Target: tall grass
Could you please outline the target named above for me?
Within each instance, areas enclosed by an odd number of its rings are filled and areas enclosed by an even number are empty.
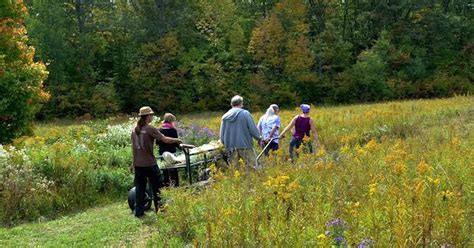
[[[288,138],[281,142],[281,149],[264,161],[264,170],[246,174],[236,165],[224,168],[213,167],[215,183],[205,189],[171,189],[165,192],[165,196],[170,202],[161,216],[159,226],[161,231],[150,244],[207,246],[212,247],[243,246],[250,247],[258,246],[335,247],[355,246],[364,247],[416,247],[420,246],[451,247],[468,247],[473,245],[472,234],[473,209],[474,141],[474,100],[468,96],[441,100],[427,100],[341,107],[321,108],[315,107],[311,113],[318,127],[322,147],[314,154],[302,154],[295,163],[288,162]],[[197,119],[193,122],[215,129],[219,126],[219,116],[211,120]],[[298,110],[281,112],[283,123],[288,123]]]

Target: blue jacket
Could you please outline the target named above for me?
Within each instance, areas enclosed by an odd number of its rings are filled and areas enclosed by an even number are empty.
[[[232,108],[226,113],[222,116],[220,132],[220,137],[221,141],[227,149],[234,149],[253,148],[252,137],[257,140],[261,139],[259,132],[255,124],[249,111],[239,108]]]

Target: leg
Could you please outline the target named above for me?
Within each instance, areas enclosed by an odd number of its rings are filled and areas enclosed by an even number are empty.
[[[152,167],[151,167],[148,174],[152,190],[153,198],[155,207],[155,211],[159,211],[158,210],[161,206],[160,188],[163,187],[162,173],[161,172],[157,165],[156,165]]]
[[[253,169],[259,169],[260,166],[257,163],[255,150],[253,148],[250,148],[246,149],[240,149],[238,150],[240,157],[244,160],[246,168],[246,171],[249,171]]]
[[[142,167],[135,167],[135,183],[136,189],[135,187],[136,192],[135,199],[135,216],[138,217],[142,216],[144,213],[144,202],[146,183],[147,185],[147,179]]]
[[[171,185],[174,185],[175,187],[179,186],[179,177],[178,170],[176,169],[170,169],[169,172],[170,177],[171,181]]]
[[[290,155],[290,159],[293,161],[296,156],[298,155],[294,150],[300,147],[301,143],[301,141],[297,139],[293,138],[292,139],[290,142],[289,151]]]
[[[163,182],[164,186],[169,186],[171,185],[170,178],[170,170],[172,169],[164,169],[162,170],[163,174],[163,178],[164,180]]]

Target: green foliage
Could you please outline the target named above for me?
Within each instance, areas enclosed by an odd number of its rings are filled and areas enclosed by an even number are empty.
[[[40,118],[89,115],[102,116],[120,112],[136,112],[140,106],[149,105],[160,111],[189,112],[204,110],[225,110],[230,97],[235,94],[242,94],[254,110],[275,102],[283,106],[299,101],[318,103],[341,103],[427,97],[444,97],[472,92],[473,84],[473,57],[472,40],[474,29],[472,7],[468,1],[382,1],[378,2],[356,1],[300,1],[278,0],[235,1],[140,0],[107,2],[77,1],[58,4],[53,1],[27,1],[32,16],[26,19],[32,44],[37,48],[37,57],[47,63],[50,74],[44,85],[51,93],[51,100],[39,114]]]
[[[35,52],[34,47],[28,45],[28,39],[27,32],[22,21],[27,12],[25,6],[20,2],[2,1],[0,11],[0,116],[0,144],[8,143],[14,138],[31,132],[31,126],[36,113],[40,110],[41,104],[50,97],[43,89],[43,82],[46,78],[48,73],[45,66],[42,62],[35,62],[33,59]]]

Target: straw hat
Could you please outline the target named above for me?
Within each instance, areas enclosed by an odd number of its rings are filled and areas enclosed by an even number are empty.
[[[145,107],[141,107],[139,111],[139,116],[150,115],[150,114],[154,114],[153,110],[148,106],[143,106]]]

